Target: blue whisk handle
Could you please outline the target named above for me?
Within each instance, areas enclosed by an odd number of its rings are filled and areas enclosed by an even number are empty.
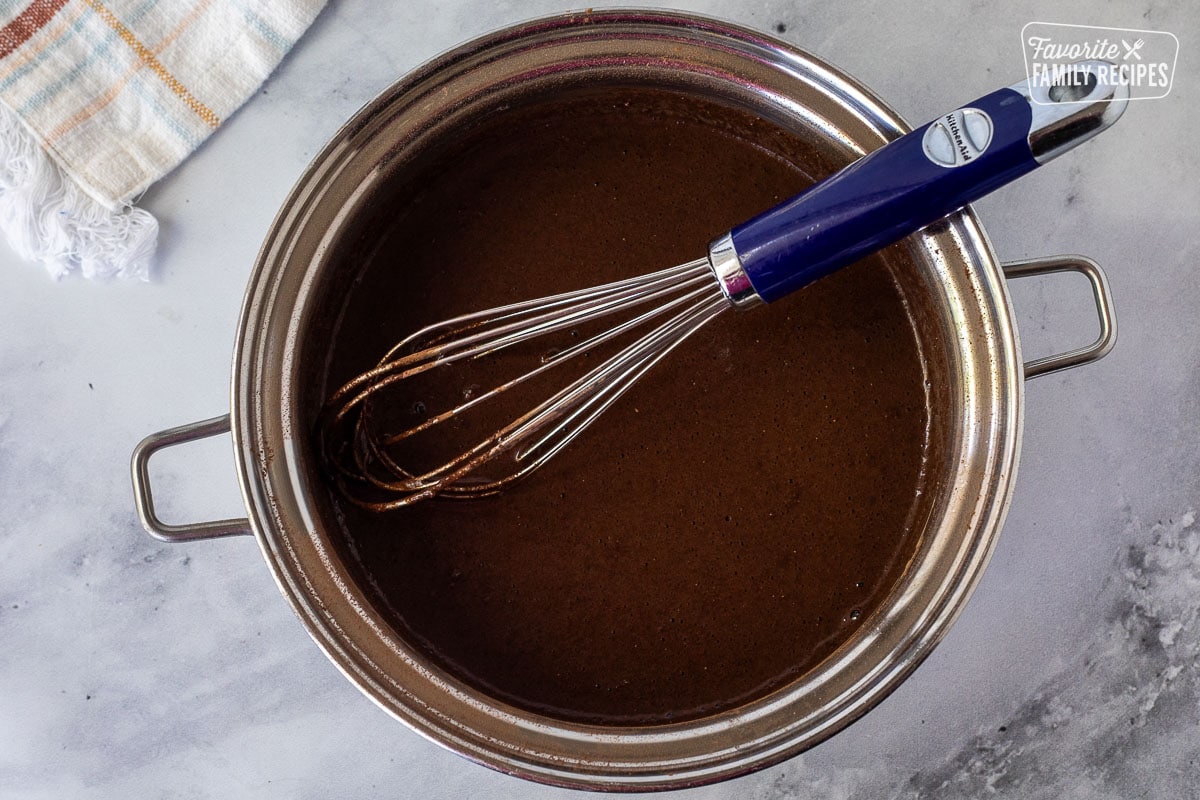
[[[727,293],[740,304],[739,296],[773,301],[900,239],[1004,185],[1111,125],[1125,108],[1120,86],[1097,84],[1095,62],[1080,62],[1076,69],[1083,88],[1070,87],[1058,92],[1029,80],[988,94],[919,128],[873,152],[780,205],[740,225],[713,244],[709,254]],[[733,261],[735,277],[729,278],[727,266],[717,265],[719,251],[726,262]]]
[[[1027,142],[1032,112],[1026,99],[1010,89],[1001,89],[885,145],[793,198],[732,229],[731,239],[749,280],[760,297],[769,303],[912,233],[1038,167]]]

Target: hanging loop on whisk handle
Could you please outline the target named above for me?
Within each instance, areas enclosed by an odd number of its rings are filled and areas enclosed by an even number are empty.
[[[1111,125],[1123,112],[1129,91],[1098,61],[1074,64],[1075,72],[1033,78],[984,96],[937,119],[871,153],[791,199],[733,229],[710,247],[710,255],[727,294],[738,305],[760,300],[771,302],[910,234],[1023,175]]]

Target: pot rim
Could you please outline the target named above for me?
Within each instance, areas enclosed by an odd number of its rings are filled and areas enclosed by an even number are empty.
[[[847,685],[809,675],[745,708],[687,723],[638,728],[613,728],[565,723],[498,703],[425,664],[391,635],[334,555],[311,503],[303,466],[305,430],[295,430],[297,354],[304,338],[304,304],[317,290],[321,259],[335,232],[315,230],[314,223],[330,213],[326,191],[344,167],[363,155],[360,144],[407,100],[482,64],[548,41],[610,41],[629,30],[674,38],[691,46],[725,48],[724,58],[780,72],[781,80],[810,82],[861,123],[858,140],[831,129],[848,147],[877,146],[910,130],[901,118],[865,87],[822,60],[756,31],[690,13],[622,9],[542,18],[480,37],[426,63],[368,103],[335,135],[300,178],[271,226],[251,276],[237,329],[231,386],[232,427],[239,479],[256,537],[274,578],[316,642],[340,670],[377,704],[425,737],[489,767],[541,782],[580,788],[630,790],[678,788],[717,781],[775,764],[824,740],[868,712],[913,671],[947,632],[979,580],[1007,511],[1021,440],[1023,396],[1018,342],[1001,270],[980,224],[969,208],[911,238],[911,244],[954,289],[950,312],[961,346],[981,347],[982,355],[969,361],[958,401],[963,404],[964,456],[975,477],[950,489],[953,511],[946,518],[970,531],[921,590],[934,598],[911,619],[912,631],[889,661],[864,672]],[[787,722],[798,693],[831,693],[822,714]],[[831,656],[834,672],[860,655],[865,644]],[[827,121],[794,103],[791,111],[818,125]],[[498,741],[506,730],[513,741]]]

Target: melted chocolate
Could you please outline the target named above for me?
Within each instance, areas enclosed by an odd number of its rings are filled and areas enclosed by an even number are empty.
[[[396,630],[446,671],[506,702],[564,719],[609,724],[641,724],[699,718],[760,697],[817,665],[852,634],[886,598],[918,545],[918,496],[927,452],[929,413],[916,333],[886,259],[874,256],[768,307],[727,312],[669,356],[571,446],[530,479],[497,497],[468,502],[434,501],[379,516],[342,504],[343,556]],[[495,114],[476,125],[458,143],[374,198],[374,221],[340,256],[357,277],[331,316],[332,342],[315,385],[325,393],[374,363],[391,344],[422,325],[474,310],[643,273],[701,256],[714,235],[793,194],[830,169],[801,140],[750,114],[645,87],[573,95]]]

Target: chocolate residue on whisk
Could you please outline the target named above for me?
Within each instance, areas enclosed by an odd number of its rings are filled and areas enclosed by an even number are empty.
[[[771,306],[725,314],[670,355],[584,434],[534,476],[496,497],[466,502],[434,501],[378,516],[342,503],[343,556],[394,628],[443,670],[505,702],[563,719],[606,724],[642,724],[699,718],[761,697],[817,665],[871,617],[894,585],[918,545],[922,472],[929,416],[917,335],[883,257],[857,264]],[[349,274],[344,307],[329,309],[330,351],[312,359],[315,386],[328,391],[371,366],[394,342],[423,325],[478,309],[641,274],[703,255],[710,239],[834,169],[800,139],[751,114],[645,87],[578,93],[495,114],[375,198],[371,223],[341,249]],[[413,398],[395,413],[416,414],[425,398]]]

